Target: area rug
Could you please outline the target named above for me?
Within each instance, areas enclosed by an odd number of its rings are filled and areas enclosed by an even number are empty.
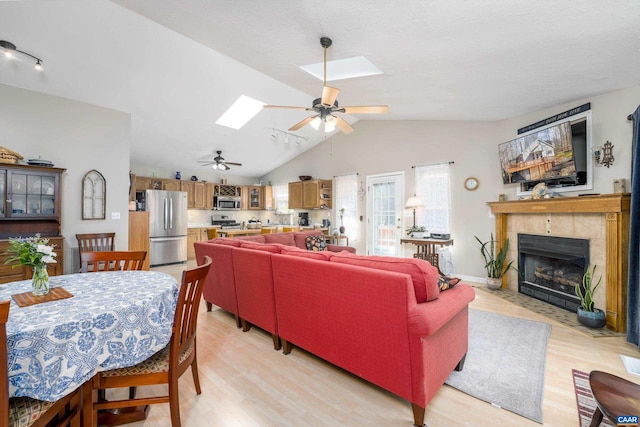
[[[542,408],[547,344],[551,328],[549,324],[512,317],[478,310],[469,309],[469,349],[462,372],[454,371],[447,380],[446,384],[493,405],[512,412],[542,424],[543,420]]]
[[[575,313],[555,306],[512,290],[508,289],[491,290],[483,286],[474,286],[474,289],[480,290],[494,295],[556,321],[566,326],[572,327],[577,331],[595,338],[602,337],[608,337],[623,336],[626,334],[612,331],[606,328],[594,329],[583,326],[578,321]]]
[[[594,412],[596,408],[596,404],[589,384],[589,374],[574,369],[572,372],[578,412],[580,427],[589,427]],[[614,425],[610,423],[608,419],[604,418],[599,427],[614,427]]]

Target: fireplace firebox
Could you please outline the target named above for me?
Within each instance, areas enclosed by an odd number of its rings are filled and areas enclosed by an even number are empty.
[[[518,273],[519,281],[518,288],[519,292],[571,311],[575,311],[581,305],[575,293],[575,286],[582,286],[582,278],[589,264],[589,240],[540,235],[518,234]]]

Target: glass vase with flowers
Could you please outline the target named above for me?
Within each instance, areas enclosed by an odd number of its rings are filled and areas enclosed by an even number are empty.
[[[56,263],[56,253],[53,251],[54,245],[49,245],[49,240],[41,238],[40,233],[34,236],[25,238],[10,238],[8,248],[4,255],[9,255],[4,264],[16,263],[13,268],[19,265],[33,267],[32,286],[32,291],[34,295],[39,296],[49,294],[49,278],[46,265],[50,263]]]

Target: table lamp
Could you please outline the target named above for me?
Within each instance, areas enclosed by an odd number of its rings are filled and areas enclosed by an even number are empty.
[[[409,209],[410,208],[414,209],[413,210],[413,227],[417,226],[416,225],[416,208],[424,206],[424,205],[421,199],[414,194],[414,196],[410,197],[407,201],[405,205],[405,208]]]

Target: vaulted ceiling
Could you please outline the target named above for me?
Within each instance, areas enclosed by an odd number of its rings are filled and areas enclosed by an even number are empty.
[[[295,133],[306,138],[300,145],[270,138],[274,128],[285,130],[309,114],[303,111],[263,110],[242,129],[233,130],[214,123],[241,93],[269,104],[310,106],[313,99],[320,96],[323,83],[298,67],[322,61],[321,35],[333,38],[333,45],[328,51],[328,60],[364,55],[385,74],[330,82],[340,89],[340,105],[388,104],[391,112],[382,116],[347,116],[358,132],[358,120],[499,120],[589,96],[640,84],[640,7],[637,0],[614,0],[470,1],[466,0],[381,2],[369,0],[311,2],[296,0],[261,1],[145,0],[92,0],[83,2],[64,0],[52,2],[0,2],[0,37],[44,57],[46,77],[36,80],[19,70],[0,68],[0,82],[130,112],[132,116],[132,162],[172,168],[212,158],[219,149],[228,160],[244,164],[231,172],[237,176],[259,177],[326,138],[324,134],[306,127]]]

